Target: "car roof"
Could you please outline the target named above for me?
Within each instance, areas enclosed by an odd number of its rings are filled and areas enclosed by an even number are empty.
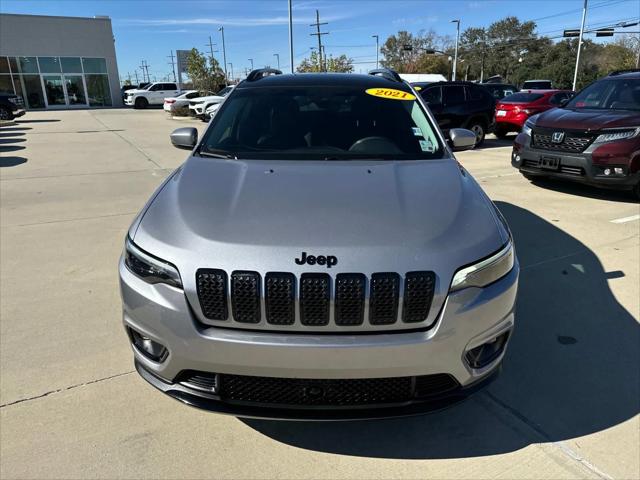
[[[375,75],[337,73],[299,73],[295,74],[288,74],[270,75],[251,81],[243,81],[236,86],[236,89],[241,89],[284,86],[288,87],[297,86],[345,86],[367,88],[392,88],[407,91],[409,91],[409,87],[406,83],[390,80],[384,77]]]
[[[640,78],[640,71],[621,71],[619,72],[613,72],[611,73],[607,76],[602,78],[601,80],[604,79],[626,79],[633,78],[631,79]]]

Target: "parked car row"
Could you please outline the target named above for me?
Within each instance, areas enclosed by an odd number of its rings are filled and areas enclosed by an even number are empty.
[[[6,120],[4,121],[12,120],[25,114],[24,102],[21,96],[18,96],[12,93],[8,93],[0,92],[0,120]]]

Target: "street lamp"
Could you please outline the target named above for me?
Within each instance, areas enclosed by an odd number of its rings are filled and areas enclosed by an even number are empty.
[[[222,38],[223,56],[223,60],[225,75],[225,85],[229,84],[228,83],[227,63],[226,60],[226,51],[224,33],[224,27],[222,26],[218,29],[221,33]]]
[[[276,57],[277,61],[277,67],[279,71],[280,69],[280,58],[279,53],[274,53],[273,55]]]
[[[377,35],[371,35],[373,36],[371,37],[376,39],[376,68],[380,67],[379,66],[379,36]]]
[[[255,69],[254,68],[254,62],[252,58],[250,58],[247,60],[251,62],[251,70]]]
[[[460,20],[458,19],[456,20],[452,20],[451,23],[456,23],[457,25],[457,31],[454,56],[453,67],[452,81],[455,81],[456,79],[457,60],[458,56],[458,50],[460,31]]]

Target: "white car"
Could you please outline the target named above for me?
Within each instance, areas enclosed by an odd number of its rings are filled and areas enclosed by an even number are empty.
[[[187,90],[176,96],[172,97],[168,97],[164,99],[163,109],[169,113],[174,113],[178,110],[182,108],[188,108],[190,100],[207,95],[213,95],[213,93],[206,91],[206,92],[195,90]]]
[[[155,82],[151,84],[144,89],[137,89],[127,90],[124,103],[129,106],[142,109],[146,108],[150,105],[163,105],[165,97],[180,95],[181,91],[176,83]]]
[[[206,96],[192,99],[189,103],[190,114],[199,118],[203,119],[207,108],[214,104],[221,103],[226,95],[235,87],[233,86],[228,86],[219,91],[217,94],[210,96]]]
[[[211,118],[219,108],[222,103],[217,103],[208,107],[205,111],[204,118],[203,116],[203,121],[209,121]]]

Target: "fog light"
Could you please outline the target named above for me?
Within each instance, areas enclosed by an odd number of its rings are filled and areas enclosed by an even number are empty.
[[[465,356],[468,363],[472,368],[477,369],[481,368],[491,363],[501,355],[503,351],[509,336],[509,332],[507,332],[483,344],[468,351]]]
[[[608,175],[607,176],[611,174],[611,170],[610,168],[606,168],[605,170],[604,168],[604,175]]]
[[[139,352],[151,360],[157,362],[161,362],[165,360],[168,354],[168,350],[162,345],[152,340],[148,337],[130,328],[128,328],[129,335],[133,344]]]
[[[516,155],[515,160],[515,161],[519,163],[521,159],[520,155]]]
[[[614,168],[615,175],[623,175],[624,173],[624,172],[623,168],[618,167]]]

